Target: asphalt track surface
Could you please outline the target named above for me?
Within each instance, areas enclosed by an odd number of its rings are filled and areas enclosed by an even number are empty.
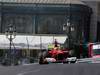
[[[98,63],[99,64],[94,64],[82,63],[78,63],[76,64],[52,64],[44,65],[34,64],[30,65],[16,66],[7,66],[9,67],[5,66],[6,67],[0,66],[0,75],[100,75],[100,64]]]

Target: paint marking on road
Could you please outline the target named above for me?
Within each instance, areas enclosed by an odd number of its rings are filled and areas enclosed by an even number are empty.
[[[25,72],[17,74],[18,75],[24,75],[30,73],[38,72],[42,70],[50,69],[50,67],[48,68],[43,68],[35,70]],[[52,67],[51,66],[51,68],[52,68]]]
[[[18,75],[22,75],[33,72],[37,72],[41,70],[42,69],[37,69],[39,70],[30,71],[17,74]]]
[[[31,64],[23,64],[23,66],[35,65],[39,64],[38,63],[35,63]]]

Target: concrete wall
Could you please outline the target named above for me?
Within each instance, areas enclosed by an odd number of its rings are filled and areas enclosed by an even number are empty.
[[[100,3],[98,3],[98,14],[97,12],[98,16],[98,20],[100,23]]]
[[[84,2],[88,5],[88,6],[92,8],[93,12],[93,13],[91,17],[90,31],[90,41],[95,42],[96,41],[97,33],[97,24],[98,10],[98,1],[94,0],[80,0]]]

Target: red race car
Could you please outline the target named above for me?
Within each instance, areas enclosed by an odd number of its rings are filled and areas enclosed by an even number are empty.
[[[60,62],[64,63],[67,63],[66,59],[68,56],[68,51],[66,50],[61,50],[56,47],[46,53],[45,55],[41,55],[39,62],[39,64],[43,64],[54,63],[62,63]]]

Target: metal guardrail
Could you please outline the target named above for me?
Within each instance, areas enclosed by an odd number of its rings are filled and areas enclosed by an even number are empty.
[[[77,63],[100,63],[100,58],[85,58],[83,59],[77,59]]]

